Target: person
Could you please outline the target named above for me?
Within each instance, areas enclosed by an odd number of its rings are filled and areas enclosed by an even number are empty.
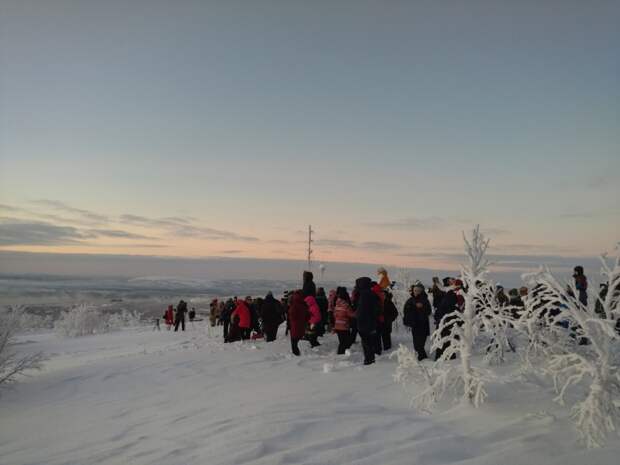
[[[309,271],[303,271],[303,287],[302,289],[304,298],[309,296],[316,297],[316,286],[313,280],[313,273]]]
[[[357,328],[357,319],[353,319],[350,323],[350,346],[357,343],[356,338],[358,333]],[[351,305],[355,313],[357,311],[358,291],[355,285],[351,294]]]
[[[172,305],[169,305],[164,315],[164,320],[168,330],[170,330],[172,327],[174,323],[174,310]]]
[[[288,291],[285,291],[282,298],[280,302],[282,306],[282,315],[283,319],[285,322],[285,336],[287,336],[288,335],[290,331],[290,327],[288,317],[288,310],[292,294]]]
[[[187,312],[187,304],[185,301],[181,300],[177,306],[175,326],[174,332],[178,331],[179,326],[181,326],[183,332],[184,330],[185,332],[185,315]]]
[[[307,323],[309,319],[309,310],[304,300],[303,291],[297,290],[292,293],[288,308],[288,320],[290,328],[290,336],[292,353],[296,356],[300,356],[300,351],[298,345],[299,341],[305,336]]]
[[[503,285],[498,284],[496,287],[496,297],[497,303],[500,307],[504,307],[508,305],[509,304],[509,300],[508,296],[506,296]]]
[[[321,345],[318,341],[319,328],[321,323],[321,312],[316,300],[314,296],[309,295],[304,298],[306,304],[310,313],[309,324],[306,330],[306,338],[310,343],[312,347],[316,347]]]
[[[519,293],[519,289],[515,288],[511,288],[508,293],[508,303],[510,314],[514,320],[518,320],[520,317],[525,305]]]
[[[605,302],[609,287],[608,283],[601,283],[599,286],[599,294],[595,304],[595,313],[601,318],[608,318],[604,310],[603,302]]]
[[[371,288],[372,292],[376,295],[379,301],[379,310],[377,316],[376,331],[375,346],[375,352],[377,355],[381,355],[383,348],[383,343],[382,335],[384,331],[385,324],[384,305],[385,294],[378,284],[378,283],[373,281],[371,284]]]
[[[192,322],[195,320],[196,315],[196,311],[194,307],[188,312],[189,321]]]
[[[231,323],[231,316],[236,306],[237,297],[235,295],[234,299],[229,298],[226,302],[224,309],[220,317],[222,321],[223,327],[223,334],[224,342],[229,342],[229,331]]]
[[[431,306],[423,285],[417,284],[410,289],[410,293],[411,297],[406,302],[404,307],[403,324],[411,329],[413,340],[413,347],[417,354],[419,361],[428,358],[425,348],[426,341],[430,333],[430,329],[429,318],[431,314]]]
[[[398,315],[398,311],[393,301],[392,293],[384,289],[385,300],[384,301],[384,320],[383,329],[381,335],[384,350],[387,351],[391,349],[392,343],[391,336],[392,332],[392,328],[393,322],[397,319]]]
[[[251,314],[250,309],[247,302],[238,298],[236,307],[231,316],[231,320],[235,321],[240,331],[240,336],[242,340],[250,339],[251,325]]]
[[[333,311],[334,324],[333,325],[334,331],[337,335],[339,343],[337,351],[339,355],[344,354],[346,350],[350,347],[350,321],[355,318],[355,314],[351,306],[350,298],[345,287],[338,287],[335,292],[336,296],[336,300]]]
[[[211,327],[215,327],[217,323],[217,311],[218,303],[217,299],[213,299],[210,303],[209,308],[209,320]]]
[[[432,305],[433,310],[436,312],[441,304],[441,302],[446,293],[443,289],[449,286],[450,278],[444,278],[443,283],[443,287],[440,283],[438,277],[433,277],[432,280],[433,284],[430,292],[433,298]]]
[[[463,299],[462,295],[458,294],[461,289],[462,283],[460,280],[453,280],[452,284],[446,293],[439,308],[435,313],[434,317],[437,329],[445,318],[445,324],[440,334],[443,339],[451,335],[457,317],[456,313],[459,311],[461,298]],[[450,342],[445,342],[442,346],[436,349],[435,360],[439,360],[443,354],[450,346]],[[456,358],[454,355],[450,358]]]
[[[587,306],[588,298],[587,293],[588,283],[587,278],[584,273],[584,270],[582,266],[575,266],[573,276],[576,290],[578,291],[578,300],[582,305]]]
[[[328,329],[331,331],[334,327],[334,311],[336,303],[337,297],[337,289],[331,289],[329,293],[328,300]]]
[[[250,296],[245,296],[245,302],[250,314],[250,324],[249,331],[247,337],[249,338],[252,331],[261,336],[262,338],[262,333],[260,325],[260,310],[259,306],[261,302],[257,299],[255,300]]]
[[[369,365],[375,363],[376,340],[377,330],[377,323],[379,312],[379,299],[376,294],[372,291],[372,280],[368,277],[361,277],[356,280],[356,312],[357,330],[361,337],[364,356],[364,365]]]
[[[225,303],[222,299],[220,302],[219,300],[216,310],[216,324],[217,326],[221,326],[223,324],[222,319],[221,317],[225,307]]]
[[[279,325],[283,322],[282,315],[282,307],[279,301],[274,298],[272,292],[268,292],[264,300],[261,308],[262,310],[262,316],[263,330],[266,338],[266,342],[271,342],[276,340]]]
[[[325,328],[327,324],[329,303],[324,289],[322,286],[317,289],[316,302],[320,310],[321,320],[318,326],[318,336],[321,337],[325,334]]]
[[[377,274],[379,279],[378,284],[381,289],[384,290],[388,289],[392,287],[392,284],[385,268],[380,266],[377,270]]]

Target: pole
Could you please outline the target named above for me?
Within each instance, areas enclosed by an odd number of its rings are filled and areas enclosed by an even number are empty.
[[[309,225],[308,230],[308,252],[307,250],[308,271],[311,271],[311,267],[312,255],[313,251],[311,245],[313,241],[312,238],[312,233],[314,232],[311,227],[311,225]]]

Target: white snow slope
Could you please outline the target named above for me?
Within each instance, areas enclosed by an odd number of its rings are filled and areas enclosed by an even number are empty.
[[[302,358],[291,357],[288,340],[281,335],[276,343],[253,342],[221,344],[219,334],[210,338],[204,325],[183,333],[155,332],[145,328],[74,339],[62,339],[51,333],[20,336],[19,346],[22,351],[44,351],[49,358],[44,368],[0,395],[0,465],[179,464],[335,464],[462,464],[491,465],[534,464],[590,465],[619,463],[620,440],[612,436],[605,448],[589,451],[578,446],[567,408],[552,404],[553,391],[547,380],[516,375],[514,366],[491,382],[488,402],[478,409],[450,402],[441,403],[433,415],[424,415],[408,408],[408,401],[401,388],[392,381],[396,361],[383,355],[374,366],[361,368],[360,346],[355,345],[351,356],[336,356],[334,335],[314,352],[304,342]],[[411,345],[408,334],[402,333],[394,338]]]

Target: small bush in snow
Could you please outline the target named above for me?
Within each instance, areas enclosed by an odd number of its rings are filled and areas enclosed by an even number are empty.
[[[96,307],[88,305],[80,305],[70,310],[62,313],[60,317],[55,324],[55,329],[58,334],[67,337],[76,337],[88,335],[97,334],[108,332],[111,328],[109,322],[109,317],[101,313]]]
[[[123,308],[122,312],[113,314],[109,317],[108,324],[110,330],[114,330],[121,329],[125,327],[130,327],[139,326],[141,323],[141,317],[139,313],[135,311],[130,311]]]
[[[24,312],[20,306],[15,308],[10,308],[0,313],[0,386],[6,384],[14,382],[17,376],[27,370],[40,368],[42,357],[41,353],[20,356],[13,349],[13,338],[15,331],[19,329],[19,324]]]

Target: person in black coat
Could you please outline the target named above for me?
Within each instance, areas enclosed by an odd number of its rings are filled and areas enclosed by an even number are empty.
[[[434,316],[436,326],[439,327],[440,322],[445,319],[447,323],[457,319],[456,311],[458,313],[459,300],[456,292],[457,288],[452,288],[446,292],[441,304]],[[443,354],[443,352],[449,348],[450,344],[447,342],[440,348],[436,348],[435,360],[438,360]],[[442,338],[449,336],[451,334],[454,323],[446,325],[442,330],[441,335]]]
[[[319,287],[317,290],[316,301],[319,307],[321,315],[321,321],[317,328],[317,335],[322,337],[325,333],[325,326],[328,319],[328,311],[329,303],[325,291],[323,287]]]
[[[392,343],[391,336],[392,332],[392,328],[393,322],[397,319],[398,315],[398,311],[393,301],[392,295],[388,290],[383,291],[385,295],[384,306],[384,322],[381,335],[383,350],[387,351],[391,349]]]
[[[230,298],[226,301],[224,308],[220,316],[223,326],[223,332],[224,342],[229,342],[229,332],[231,321],[231,316],[236,306],[236,296],[234,300]]]
[[[440,306],[443,299],[446,293],[443,288],[449,286],[449,282],[451,278],[444,278],[443,282],[443,287],[441,285],[438,277],[433,277],[433,285],[430,291],[433,297],[432,306],[433,310],[437,311]]]
[[[363,277],[356,280],[356,287],[357,291],[356,302],[356,313],[357,329],[362,340],[362,345],[364,353],[364,365],[369,365],[375,362],[375,355],[377,331],[377,321],[380,309],[380,304],[379,299],[371,289],[372,280],[367,277]]]
[[[270,291],[265,298],[262,305],[262,314],[263,328],[267,342],[275,341],[279,325],[283,322],[282,316],[283,312],[281,303],[274,298]]]
[[[303,271],[303,286],[302,290],[304,298],[309,296],[316,297],[316,286],[313,280],[313,273],[309,271]]]
[[[414,349],[417,353],[419,361],[428,358],[425,348],[426,341],[430,333],[430,327],[429,318],[431,314],[431,305],[427,295],[422,284],[418,284],[410,289],[411,296],[406,302],[404,307],[403,324],[411,328]]]
[[[174,332],[178,331],[179,325],[181,326],[183,332],[184,330],[185,332],[185,315],[187,312],[187,304],[185,301],[181,300],[177,306],[175,326]]]

